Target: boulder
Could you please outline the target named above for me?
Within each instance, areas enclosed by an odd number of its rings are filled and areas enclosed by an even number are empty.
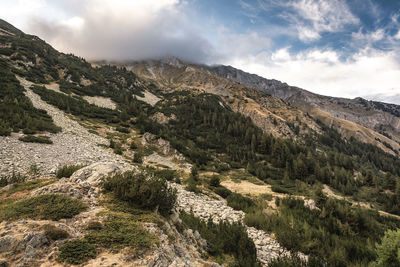
[[[100,183],[105,178],[109,176],[111,176],[124,171],[121,167],[121,165],[118,165],[114,163],[106,162],[99,162],[90,165],[81,169],[80,169],[73,173],[69,180],[72,182],[81,182],[85,181],[92,185],[95,184],[95,185]]]

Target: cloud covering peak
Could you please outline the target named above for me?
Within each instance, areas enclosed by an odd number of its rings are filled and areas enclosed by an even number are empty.
[[[25,32],[37,35],[62,52],[73,53],[91,60],[136,60],[174,56],[193,62],[231,65],[267,78],[273,78],[317,93],[348,97],[383,94],[394,91],[400,92],[400,1],[359,0],[155,0],[1,0],[0,16]]]

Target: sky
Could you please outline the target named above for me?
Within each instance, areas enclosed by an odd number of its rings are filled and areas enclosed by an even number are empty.
[[[229,65],[269,79],[275,79],[324,95],[354,98],[358,96],[400,104],[400,0],[395,0],[0,0],[0,17],[27,33],[35,34],[63,52],[72,53],[90,60],[133,60],[174,56],[197,63]]]

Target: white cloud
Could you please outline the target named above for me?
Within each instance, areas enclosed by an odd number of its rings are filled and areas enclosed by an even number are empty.
[[[400,29],[394,37],[395,39],[399,40],[400,38]]]
[[[369,44],[373,43],[374,42],[380,41],[384,39],[385,35],[384,29],[378,29],[375,31],[370,32],[363,34],[361,29],[360,28],[358,32],[353,32],[351,37],[357,41],[365,42]]]
[[[359,19],[353,15],[345,1],[341,0],[295,0],[283,5],[285,5],[292,8],[297,14],[294,16],[289,16],[289,17],[297,27],[299,35],[299,39],[306,42],[316,40],[320,38],[320,33],[325,32],[335,32],[343,30],[346,25],[353,25],[359,23]]]
[[[35,34],[44,39],[58,49],[64,52],[70,52],[91,59],[99,59],[122,60],[154,58],[170,55],[177,56],[187,60],[200,61],[206,61],[213,52],[213,48],[206,39],[201,36],[199,28],[190,22],[190,18],[186,17],[184,10],[186,2],[182,0],[137,0],[133,1],[119,0],[68,0],[58,1],[44,0],[40,1],[34,0],[35,5],[31,4],[24,7],[24,1],[20,0],[17,4],[12,0],[5,0],[7,5],[14,8],[6,11],[0,11],[1,16],[26,32]]]
[[[291,85],[297,86],[320,94],[334,96],[351,98],[371,94],[385,93],[399,87],[400,83],[400,66],[396,60],[394,52],[381,52],[367,48],[354,55],[348,60],[344,62],[339,61],[339,56],[335,51],[327,50],[320,50],[316,49],[296,54],[289,54],[287,50],[278,50],[271,54],[263,53],[255,57],[238,59],[238,58],[226,63],[267,78],[277,79],[286,82]]]
[[[317,40],[321,37],[319,33],[315,30],[309,27],[301,26],[297,26],[298,36],[299,39],[304,42],[308,42]]]

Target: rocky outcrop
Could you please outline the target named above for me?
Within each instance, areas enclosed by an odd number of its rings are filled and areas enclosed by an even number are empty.
[[[106,162],[99,162],[78,170],[69,178],[63,178],[52,184],[34,190],[31,195],[55,194],[53,193],[68,195],[85,201],[93,207],[97,205],[97,200],[100,194],[100,184],[106,177],[134,169],[134,166],[118,165],[114,163]]]

